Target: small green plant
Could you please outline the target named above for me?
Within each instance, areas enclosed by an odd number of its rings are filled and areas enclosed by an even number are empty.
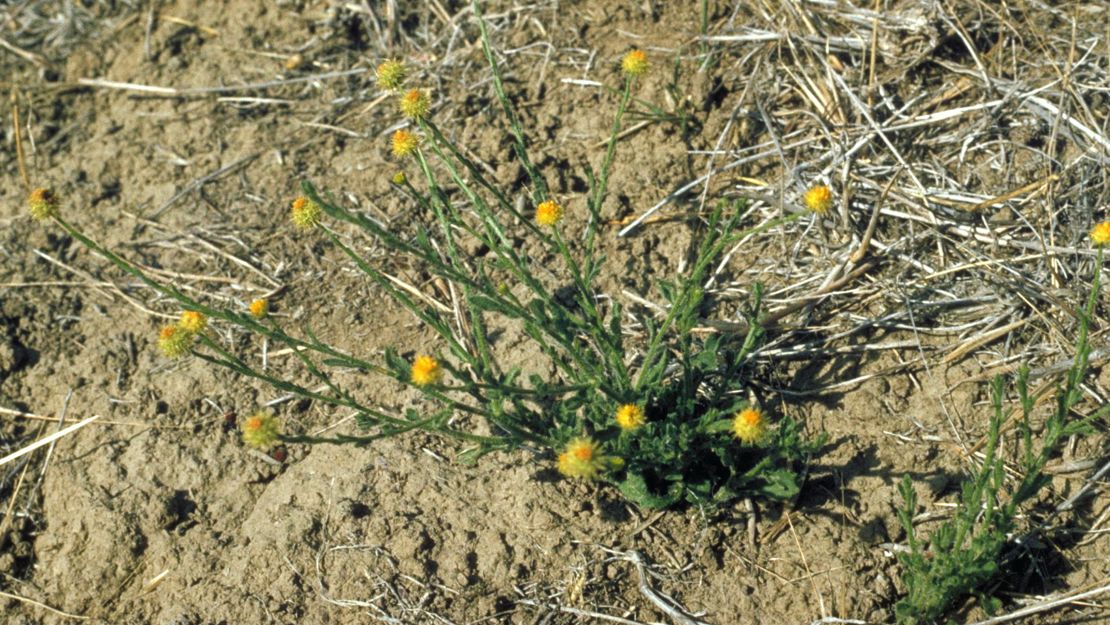
[[[393,156],[412,167],[416,175],[397,174],[392,181],[436,226],[403,236],[305,182],[292,207],[291,220],[304,236],[321,236],[343,253],[372,281],[435,333],[439,348],[409,358],[390,348],[380,362],[324,341],[306,324],[295,332],[285,329],[265,299],[234,309],[216,307],[149,276],[137,266],[95,242],[60,216],[54,197],[43,192],[31,198],[32,212],[41,219],[52,219],[83,244],[184,308],[180,322],[164,327],[157,344],[167,357],[191,355],[306,399],[353,409],[365,434],[320,437],[290,434],[272,413],[259,412],[244,422],[244,442],[263,449],[277,443],[366,443],[418,429],[462,441],[461,457],[472,460],[490,452],[528,446],[552,451],[556,469],[567,477],[607,481],[640,506],[663,507],[683,501],[713,506],[747,494],[785,500],[799,492],[797,465],[822,442],[805,440],[797,423],[785,417],[775,425],[747,398],[747,356],[760,341],[760,288],[756,286],[748,314],[749,330],[742,340],[713,335],[697,339],[692,331],[705,305],[704,285],[723,251],[742,237],[798,218],[795,214],[744,230],[742,204],[721,202],[712,213],[690,269],[683,275],[658,285],[667,305],[662,319],[645,318],[645,338],[633,346],[626,346],[621,303],[600,296],[595,284],[606,259],[597,249],[601,210],[623,120],[636,83],[650,69],[646,53],[633,49],[620,62],[624,79],[605,154],[598,171],[588,171],[589,191],[577,215],[552,197],[543,174],[531,161],[524,129],[507,95],[479,7],[475,2],[483,50],[492,72],[494,90],[508,120],[514,152],[529,178],[532,212],[521,210],[508,193],[434,123],[432,94],[422,89],[403,89],[405,66],[390,60],[378,67],[378,84],[398,97],[398,109],[410,122],[390,139]],[[403,288],[345,240],[351,229],[370,236],[395,255],[404,255],[451,287],[459,306],[442,307],[412,288]],[[291,349],[315,385],[279,377],[234,352],[206,330],[209,321],[232,324]],[[393,414],[366,403],[333,376],[335,369],[353,369],[381,374],[420,392],[432,408]],[[493,325],[518,327],[544,358],[540,372],[505,366],[490,338]],[[489,253],[480,258],[463,253],[463,241],[480,243]],[[574,218],[582,237],[568,240],[564,222]]]
[[[985,587],[1003,573],[1002,564],[1010,535],[1015,529],[1019,507],[1035,497],[1051,479],[1044,473],[1045,466],[1070,436],[1089,432],[1093,422],[1109,411],[1103,408],[1082,419],[1072,419],[1071,410],[1081,399],[1081,384],[1087,371],[1089,353],[1088,328],[1097,298],[1102,257],[1101,248],[1098,254],[1091,293],[1080,317],[1075,359],[1062,386],[1057,388],[1055,408],[1045,422],[1040,442],[1034,442],[1029,420],[1035,403],[1028,390],[1028,368],[1021,368],[1015,383],[1020,405],[1021,456],[1018,462],[1022,478],[1007,496],[1004,463],[999,447],[1005,415],[1003,405],[1005,387],[1001,375],[992,382],[993,413],[990,419],[982,465],[962,487],[960,504],[955,513],[930,535],[927,542],[917,535],[912,521],[918,501],[910,476],[905,475],[899,489],[903,500],[898,516],[907,536],[909,551],[898,556],[903,568],[901,577],[908,593],[895,606],[896,619],[902,625],[922,625],[936,622],[960,600],[970,595],[978,596],[980,603],[991,612],[999,603],[985,594]],[[1100,247],[1110,241],[1110,224],[1103,224],[1092,231],[1092,240]]]

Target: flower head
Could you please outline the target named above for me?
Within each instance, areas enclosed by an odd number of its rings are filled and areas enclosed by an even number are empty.
[[[1094,226],[1090,233],[1090,237],[1094,245],[1100,247],[1110,243],[1110,221],[1104,221]]]
[[[399,107],[402,114],[410,119],[419,120],[426,117],[430,109],[430,99],[428,95],[419,89],[413,89],[406,92],[400,99]]]
[[[195,334],[202,332],[206,329],[208,321],[208,317],[202,313],[195,311],[184,311],[181,315],[178,326],[187,332]]]
[[[402,158],[414,152],[419,144],[419,139],[416,134],[404,129],[399,129],[392,135],[392,151],[395,157]]]
[[[587,437],[578,437],[569,442],[563,453],[558,456],[557,463],[558,471],[566,477],[584,479],[594,479],[600,471],[606,467],[607,459],[601,455],[598,445],[591,439]]]
[[[551,200],[547,200],[539,204],[536,209],[535,216],[536,222],[543,226],[553,226],[561,220],[563,213],[563,208],[557,203]]]
[[[746,444],[754,444],[763,439],[767,431],[767,423],[762,411],[757,408],[749,407],[738,412],[735,416],[733,422],[733,432],[737,439]]]
[[[315,202],[302,196],[295,199],[292,204],[292,222],[299,228],[305,230],[313,228],[319,224],[321,219],[322,211],[321,207]]]
[[[635,404],[624,404],[618,408],[615,415],[615,419],[620,428],[625,431],[631,431],[637,429],[643,425],[645,421],[645,414],[642,408]]]
[[[426,355],[418,355],[412,365],[410,378],[412,383],[418,386],[424,386],[437,383],[442,375],[442,370],[437,360],[433,357]]]
[[[280,438],[281,432],[280,421],[269,411],[259,411],[244,421],[242,427],[242,437],[245,444],[258,449],[267,449]]]
[[[397,60],[387,60],[378,65],[376,72],[377,86],[385,91],[398,91],[405,80],[407,73],[406,69],[403,63]]]
[[[34,219],[39,221],[48,219],[56,214],[58,209],[58,202],[56,196],[51,190],[44,188],[36,188],[28,195],[29,210],[31,215]]]
[[[261,319],[266,317],[269,311],[269,304],[268,300],[261,298],[252,301],[249,305],[248,309],[251,316],[257,319]]]
[[[176,359],[188,353],[192,343],[195,334],[188,331],[177,325],[169,325],[161,329],[157,344],[160,351],[167,357]]]
[[[404,185],[407,179],[404,172],[398,172],[393,175],[392,180],[394,184],[399,186]]]
[[[832,204],[832,196],[830,188],[825,185],[816,185],[807,190],[803,197],[804,203],[807,208],[815,213],[822,214],[828,211]]]
[[[649,63],[645,52],[639,49],[635,49],[627,53],[623,58],[621,62],[621,68],[623,73],[632,78],[638,77],[646,73],[649,68]]]

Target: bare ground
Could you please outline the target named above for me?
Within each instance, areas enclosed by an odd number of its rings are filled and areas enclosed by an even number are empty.
[[[1107,214],[1108,7],[1103,4],[881,2],[882,14],[831,2],[710,4],[704,40],[698,9],[681,3],[497,3],[486,10],[547,181],[571,205],[584,194],[583,163],[599,161],[615,99],[589,80],[615,85],[619,56],[635,45],[648,50],[655,68],[636,95],[661,109],[621,140],[607,212],[605,289],[630,304],[659,300],[653,280],[681,272],[702,230],[706,202],[746,196],[754,224],[778,215],[813,181],[831,182],[839,204],[829,216],[768,230],[733,251],[717,277],[705,331],[727,328],[757,280],[767,284],[770,309],[784,312],[759,357],[762,370],[753,394],[831,440],[811,464],[803,494],[792,504],[648,513],[626,505],[613,490],[560,481],[549,458],[523,451],[460,465],[451,444],[415,435],[364,448],[291,446],[283,462],[245,450],[233,429],[234,416],[269,402],[300,432],[353,430],[348,414],[280,394],[197,361],[167,362],[154,349],[157,327],[178,311],[51,227],[27,219],[11,114],[18,108],[30,182],[58,189],[66,217],[104,243],[213,301],[235,306],[271,293],[281,319],[371,356],[390,345],[413,352],[432,338],[323,241],[298,235],[285,224],[288,202],[306,178],[404,232],[423,221],[392,189],[387,137],[398,120],[369,73],[383,57],[404,57],[436,95],[436,121],[482,158],[505,185],[521,185],[466,3],[227,2],[105,3],[24,2],[0,8],[0,77],[14,99],[4,101],[0,169],[0,455],[92,414],[101,419],[47,449],[0,467],[0,611],[9,623],[276,623],[680,622],[685,613],[709,623],[810,623],[826,616],[886,623],[900,594],[896,481],[908,471],[920,489],[922,532],[949,513],[986,427],[988,379],[1025,361],[1048,390],[1069,355],[1093,261],[1085,233]],[[1106,462],[1105,425],[1053,462],[1053,486],[1027,519],[1050,524],[999,591],[1010,612],[1039,597],[1104,586],[1110,573],[1105,479],[1071,513],[1048,515]],[[300,376],[294,358],[228,328],[214,328],[230,345],[265,358],[271,371]],[[1108,616],[1096,599],[1034,615],[1029,623],[1099,622]],[[385,406],[404,408],[415,396],[353,372],[343,380]],[[1084,412],[1106,402],[1101,306]],[[378,257],[398,275],[434,295],[436,286],[402,259]],[[705,177],[623,237],[617,233],[679,188]],[[499,348],[527,360],[527,345],[507,336]],[[953,616],[968,623],[986,617],[971,601]]]

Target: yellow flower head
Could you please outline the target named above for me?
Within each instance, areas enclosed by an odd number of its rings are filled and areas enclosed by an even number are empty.
[[[190,333],[199,333],[205,331],[208,321],[207,316],[202,313],[195,311],[184,311],[181,315],[178,325],[180,328]]]
[[[637,429],[643,425],[645,421],[645,415],[643,410],[636,404],[624,404],[617,409],[615,419],[620,428],[625,431],[631,431]]]
[[[269,311],[269,302],[265,299],[260,298],[252,301],[249,305],[248,309],[252,317],[259,319],[266,317]]]
[[[1105,221],[1098,224],[1091,230],[1090,235],[1093,244],[1099,247],[1110,243],[1110,221]]]
[[[30,213],[33,218],[40,221],[48,219],[56,214],[58,209],[58,202],[56,197],[51,190],[44,188],[36,188],[30,194],[28,198],[29,208]]]
[[[561,220],[563,213],[563,208],[557,203],[551,200],[547,200],[539,204],[536,209],[535,216],[536,222],[543,226],[553,226]]]
[[[292,222],[299,228],[305,230],[313,228],[319,224],[321,219],[322,209],[317,203],[302,196],[295,199],[292,204]]]
[[[414,152],[419,144],[419,139],[416,134],[404,129],[400,129],[395,132],[392,137],[392,150],[395,157],[402,158]]]
[[[392,180],[394,184],[399,186],[405,184],[407,178],[403,172],[398,172],[393,175]]]
[[[736,437],[745,444],[754,444],[763,439],[767,431],[767,423],[762,411],[756,408],[750,407],[742,410],[736,414],[733,423],[733,431]]]
[[[582,479],[594,479],[608,464],[607,459],[601,455],[598,445],[588,437],[579,437],[570,441],[564,451],[558,456],[557,463],[558,472],[567,477]]]
[[[244,421],[242,427],[242,437],[245,444],[258,449],[267,449],[281,437],[281,430],[280,423],[273,413],[268,411],[259,411]]]
[[[433,357],[426,355],[418,355],[413,364],[411,370],[411,379],[412,383],[418,386],[424,386],[437,383],[442,375],[442,370],[437,360]]]
[[[830,188],[825,185],[816,185],[806,191],[803,198],[805,206],[810,210],[819,214],[823,214],[827,212],[832,205],[832,196]]]
[[[399,107],[402,114],[410,119],[419,120],[426,117],[430,109],[430,99],[428,95],[419,89],[413,89],[406,92],[400,99]]]
[[[636,78],[646,73],[650,66],[645,52],[639,49],[635,49],[627,53],[623,58],[621,62],[621,68],[623,73],[630,77]]]
[[[183,356],[189,352],[194,334],[176,325],[162,327],[157,344],[160,351],[167,357],[176,359]]]
[[[405,80],[407,73],[406,69],[403,63],[397,60],[386,60],[379,65],[376,70],[377,87],[387,91],[398,91]]]

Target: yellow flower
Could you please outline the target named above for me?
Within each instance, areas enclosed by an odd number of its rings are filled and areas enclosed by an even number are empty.
[[[402,62],[395,60],[386,60],[379,65],[376,70],[377,87],[387,91],[397,91],[403,83],[407,74],[405,66]]]
[[[536,209],[535,216],[537,223],[544,226],[553,226],[561,220],[563,213],[562,207],[554,201],[548,200],[538,205]]]
[[[413,133],[404,129],[400,129],[395,132],[392,137],[392,150],[395,157],[402,158],[414,152],[419,143],[419,138]]]
[[[399,105],[402,114],[411,119],[418,120],[425,118],[430,110],[430,100],[428,95],[419,89],[412,89],[405,93],[401,98]]]
[[[646,54],[641,50],[637,49],[629,52],[624,56],[621,62],[621,69],[627,76],[635,78],[644,74],[649,70],[649,65]]]
[[[166,356],[170,358],[178,358],[188,353],[191,345],[194,334],[176,325],[162,327],[157,344],[160,351]]]
[[[804,203],[807,208],[812,211],[819,214],[823,214],[828,211],[832,204],[832,196],[830,188],[825,185],[816,185],[807,190],[804,195]]]
[[[195,311],[184,311],[181,315],[178,325],[180,328],[190,333],[199,333],[205,331],[208,321],[207,316],[202,313]]]
[[[733,423],[733,431],[736,437],[745,444],[754,444],[763,439],[767,431],[767,423],[762,411],[756,408],[749,407],[742,410],[736,414]]]
[[[622,430],[629,431],[637,429],[643,425],[645,421],[645,415],[643,410],[636,404],[624,404],[616,410],[615,420]]]
[[[425,355],[418,355],[413,364],[411,370],[411,379],[412,383],[418,386],[424,386],[437,383],[442,375],[442,371],[438,362],[435,358]]]
[[[598,445],[588,437],[579,437],[570,441],[562,454],[558,455],[557,464],[558,471],[566,477],[584,479],[594,479],[601,470],[605,468],[608,463],[606,458],[599,453]]]
[[[392,180],[393,183],[399,186],[404,185],[406,181],[406,177],[404,172],[398,172],[393,175]]]
[[[242,428],[242,437],[245,444],[260,449],[267,449],[281,437],[280,421],[270,411],[260,411],[244,421]]]
[[[249,312],[254,318],[259,319],[265,318],[269,311],[269,302],[265,299],[260,298],[252,301],[249,305]]]
[[[317,203],[302,196],[295,199],[292,204],[292,221],[300,229],[307,230],[317,226],[320,222],[322,211],[321,207]]]
[[[30,194],[28,198],[29,208],[30,213],[33,218],[40,221],[48,219],[57,213],[58,205],[57,198],[51,190],[43,188],[36,188]]]
[[[1090,238],[1095,246],[1102,246],[1110,243],[1110,221],[1106,221],[1098,224],[1090,231]]]

